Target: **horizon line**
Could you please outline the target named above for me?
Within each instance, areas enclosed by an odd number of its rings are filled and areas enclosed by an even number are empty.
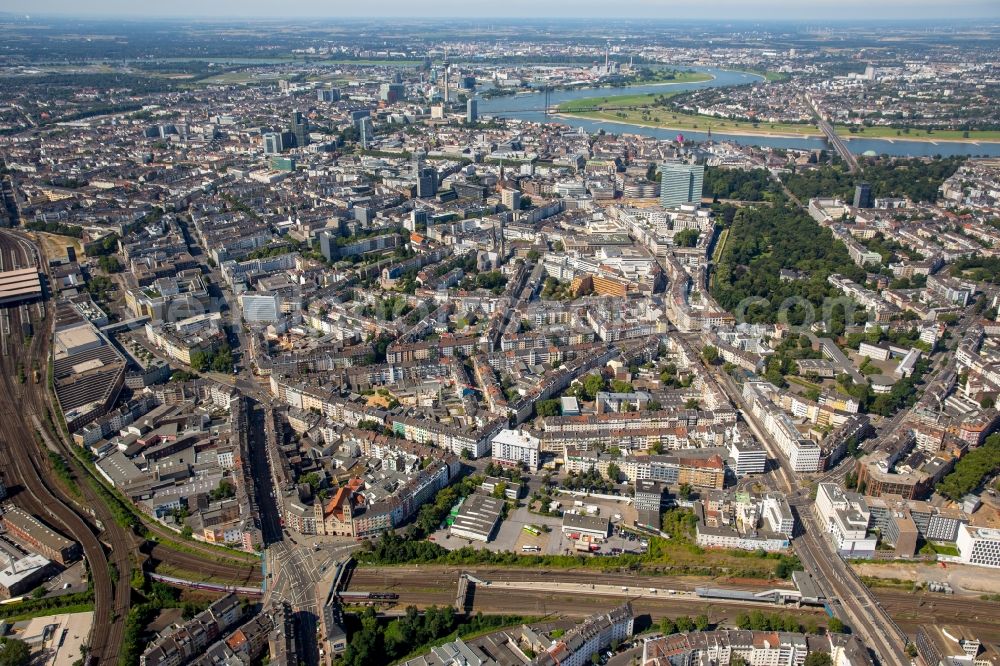
[[[267,21],[293,22],[305,20],[347,21],[414,20],[429,22],[450,20],[531,22],[556,21],[575,23],[597,20],[606,21],[660,21],[701,22],[718,24],[743,23],[764,25],[809,23],[818,21],[841,24],[867,24],[878,23],[901,24],[928,23],[965,23],[1000,22],[1000,11],[996,16],[986,17],[929,16],[918,18],[897,18],[879,17],[863,19],[836,17],[791,18],[783,19],[719,18],[686,16],[682,17],[635,15],[612,17],[605,15],[567,16],[538,16],[532,17],[445,15],[435,16],[398,14],[375,16],[296,15],[292,16],[260,15],[249,15],[238,17],[222,15],[188,15],[137,13],[118,14],[97,12],[88,13],[66,12],[20,12],[0,9],[0,18],[11,18],[29,20],[36,18],[101,19],[111,19],[134,22],[147,22],[167,20],[193,22],[209,20],[236,23],[244,22]]]

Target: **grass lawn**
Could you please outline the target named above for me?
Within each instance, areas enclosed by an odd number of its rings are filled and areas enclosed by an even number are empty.
[[[193,82],[192,85],[241,85],[253,82],[259,82],[263,80],[262,76],[246,71],[233,71],[209,77]],[[278,79],[277,75],[275,75],[274,79]]]
[[[768,82],[778,82],[788,80],[792,77],[787,73],[770,70],[760,70],[746,69],[744,70],[734,70],[734,71],[752,74],[763,77]]]
[[[851,138],[879,138],[905,140],[952,141],[1000,141],[1000,130],[975,130],[967,132],[968,136],[961,130],[935,130],[931,132],[924,130],[910,129],[908,133],[893,127],[873,127],[842,126],[837,125],[835,129],[840,136],[846,139]],[[855,129],[854,133],[850,132],[851,127]]]
[[[715,250],[712,259],[715,263],[719,261],[725,249],[725,246],[728,239],[729,231],[728,227],[721,232],[720,237],[717,241]]]
[[[671,96],[678,93],[654,93],[616,95],[612,93],[605,96],[598,96],[566,101],[557,106],[560,112],[571,112],[586,109],[609,107],[617,108],[630,106],[643,107],[650,107],[658,96]]]
[[[774,82],[783,81],[787,80],[791,78],[788,73],[772,71],[766,71],[764,74],[765,79],[769,82]]]
[[[60,614],[67,614],[87,612],[91,612],[95,609],[93,603],[80,603],[61,607],[49,608],[40,608],[32,611],[2,616],[3,621],[8,622],[16,622],[30,619],[38,617]]]
[[[628,85],[680,84],[685,83],[700,82],[710,80],[714,77],[708,73],[700,72],[690,72],[680,71],[672,78],[661,78],[659,75],[651,79],[640,80],[636,80]],[[660,71],[654,70],[658,75]]]
[[[558,112],[587,118],[670,129],[703,131],[711,129],[721,133],[740,134],[786,134],[806,136],[821,136],[822,132],[815,125],[787,123],[753,123],[693,114],[680,113],[666,108],[653,106],[655,99],[661,96],[669,97],[680,93],[649,93],[628,95],[611,95],[567,101],[557,107]],[[648,119],[643,118],[644,113],[648,113]]]
[[[869,588],[880,587],[908,591],[912,590],[914,585],[912,581],[904,580],[896,578],[885,578],[870,576],[861,576],[862,582]]]
[[[705,131],[709,129],[722,134],[755,135],[775,135],[822,136],[821,131],[813,125],[801,124],[772,124],[762,123],[755,125],[751,123],[698,115],[677,113],[666,109],[650,109],[650,119],[644,120],[642,110],[627,110],[573,111],[565,109],[560,105],[558,112],[586,118],[668,129]],[[614,106],[609,102],[606,106]]]
[[[796,384],[804,387],[810,389],[822,390],[824,388],[820,385],[816,384],[797,376],[791,375],[787,375],[785,378],[788,382]]]
[[[940,555],[950,556],[954,556],[956,557],[960,555],[958,548],[951,544],[945,543],[929,542],[929,545],[934,552]]]

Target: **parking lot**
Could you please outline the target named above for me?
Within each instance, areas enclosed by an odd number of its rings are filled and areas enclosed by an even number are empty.
[[[47,591],[47,596],[53,596],[86,591],[88,584],[84,579],[86,570],[82,560],[71,565],[60,573],[44,584]]]
[[[502,552],[506,551],[525,554],[565,555],[579,553],[574,549],[579,539],[573,539],[562,531],[562,518],[552,516],[545,516],[530,512],[525,505],[510,511],[507,520],[502,522],[493,539],[488,543],[450,535],[448,528],[439,529],[430,536],[431,540],[450,550],[466,547]],[[594,544],[597,548],[595,555],[616,555],[625,552],[639,552],[644,549],[639,538],[620,529],[630,514],[634,521],[635,509],[623,502],[586,498],[583,507],[574,506],[574,498],[564,495],[563,507],[581,512],[588,508],[597,508],[597,515],[610,518],[612,527],[611,536]]]

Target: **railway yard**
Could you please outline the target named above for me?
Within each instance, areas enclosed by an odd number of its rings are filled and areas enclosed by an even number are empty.
[[[765,590],[789,585],[784,581],[713,579],[691,576],[651,576],[589,570],[551,570],[478,567],[460,568],[429,565],[353,569],[346,590],[391,592],[400,595],[392,604],[384,604],[391,613],[412,604],[420,608],[454,604],[460,574],[466,573],[492,585],[476,585],[471,595],[470,613],[514,613],[587,617],[603,604],[610,608],[629,599],[638,614],[650,614],[653,618],[704,613],[715,622],[757,609],[769,613],[794,613],[803,623],[810,619],[825,620],[822,607],[815,607],[704,599],[693,595],[694,588],[708,585],[721,588]],[[962,615],[964,624],[986,640],[1000,640],[1000,603],[967,597],[926,592],[913,592],[875,587],[873,592],[882,606],[902,629],[912,636],[920,625],[950,623]],[[619,595],[588,596],[588,604],[581,604],[579,595],[572,593],[506,589],[492,584],[510,581],[550,584],[554,583],[613,586],[621,590]]]
[[[39,449],[43,420],[47,418],[48,407],[43,383],[34,381],[18,382],[19,364],[37,363],[42,368],[46,367],[50,320],[48,312],[42,304],[37,304],[5,306],[4,315],[11,325],[4,335],[3,344],[7,351],[0,359],[3,386],[0,392],[0,412],[4,425],[0,435],[0,460],[10,500],[27,511],[61,527],[81,546],[90,568],[94,593],[95,617],[107,619],[95,623],[90,643],[91,658],[101,664],[116,664],[130,601],[128,586],[113,586],[109,564],[115,564],[121,577],[130,575],[130,542],[111,520],[101,522],[109,529],[104,538],[112,545],[112,554],[106,553],[94,527],[85,520],[86,513],[74,507],[58,484],[45,482],[52,477],[45,457]],[[5,268],[35,266],[37,259],[17,235],[0,232],[0,250]],[[88,486],[78,484],[88,505],[100,512],[104,505],[88,495]],[[26,322],[37,333],[26,339],[20,332]]]
[[[182,572],[212,577],[236,585],[259,586],[262,578],[258,558],[224,555],[195,543],[184,545],[196,555],[151,542],[148,548],[142,547],[143,540],[117,523],[111,510],[97,493],[86,471],[60,435],[51,431],[53,414],[44,385],[51,331],[51,313],[43,301],[6,305],[0,311],[2,334],[0,413],[4,426],[0,433],[0,466],[10,502],[54,525],[81,545],[92,579],[95,617],[105,619],[95,623],[89,647],[91,664],[117,664],[126,620],[131,603],[130,576],[141,552],[148,553],[147,567],[151,570],[162,563]],[[0,270],[11,270],[40,265],[36,247],[22,237],[9,232],[0,232]],[[72,489],[55,481],[46,450],[60,455],[69,467]]]

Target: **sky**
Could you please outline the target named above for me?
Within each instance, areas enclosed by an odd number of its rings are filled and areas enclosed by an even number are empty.
[[[765,22],[772,20],[816,20],[957,19],[1000,20],[1000,0],[503,0],[496,2],[477,0],[378,0],[374,2],[360,2],[356,0],[296,0],[281,2],[270,0],[174,0],[168,2],[148,2],[127,0],[2,0],[0,10],[20,14],[138,18],[168,17],[186,18],[407,17],[532,18],[555,17],[580,18],[599,17],[666,19],[750,20]]]

